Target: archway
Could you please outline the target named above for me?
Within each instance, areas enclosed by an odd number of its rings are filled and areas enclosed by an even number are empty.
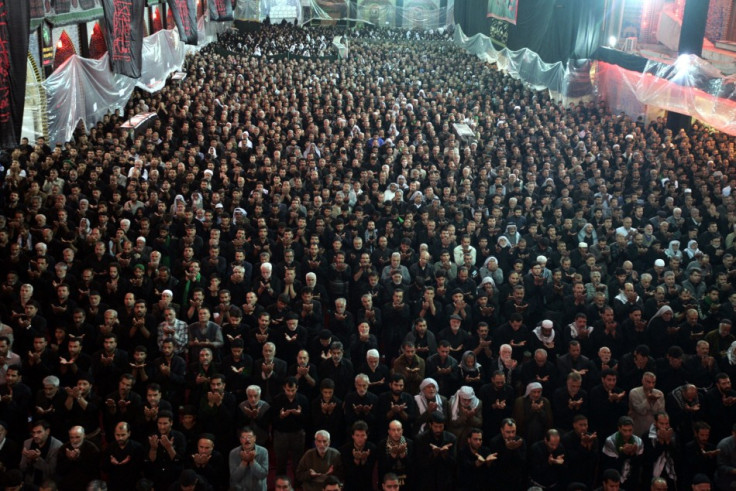
[[[46,137],[48,133],[48,127],[45,92],[42,85],[42,78],[40,70],[30,52],[27,57],[27,76],[24,108],[22,126],[21,137],[27,137],[30,142],[35,142],[37,138],[42,136]]]

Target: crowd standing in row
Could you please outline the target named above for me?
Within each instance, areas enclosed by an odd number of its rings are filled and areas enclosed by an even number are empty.
[[[332,42],[334,37],[344,33],[332,27],[313,27],[305,29],[286,22],[282,22],[267,28],[244,32],[234,29],[222,33],[218,36],[217,47],[241,54],[251,55],[257,57],[279,57],[285,54],[307,57],[337,57],[337,52]]]
[[[383,489],[729,489],[736,479],[736,337],[731,332],[736,307],[734,139],[697,126],[673,134],[659,119],[648,124],[610,113],[602,102],[563,106],[442,41],[403,41],[364,30],[352,40],[350,57],[339,61],[224,55],[209,47],[187,59],[189,77],[154,94],[136,94],[123,115],[110,115],[71,143],[24,142],[5,160],[0,218],[0,466],[9,484],[24,481],[31,489],[85,489],[90,480],[110,489],[266,489],[269,469],[292,478],[303,489],[372,490],[376,470]],[[309,37],[309,29],[265,27],[259,39],[273,38],[269,49],[289,50],[294,32]],[[158,120],[140,135],[120,129],[120,122],[144,108],[158,112]],[[474,141],[460,141],[452,124],[468,124],[477,135]],[[275,479],[276,489],[289,489],[291,478]]]

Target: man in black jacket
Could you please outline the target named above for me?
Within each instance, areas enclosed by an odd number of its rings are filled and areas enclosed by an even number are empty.
[[[497,459],[491,467],[491,471],[496,477],[490,488],[496,490],[519,490],[526,489],[526,479],[527,447],[524,439],[516,434],[516,422],[511,417],[501,421],[500,433],[492,439],[489,446],[491,453],[497,453]]]
[[[430,417],[429,428],[418,436],[415,441],[418,484],[420,489],[424,490],[449,491],[455,489],[455,475],[457,463],[457,441],[456,436],[445,430],[445,416],[439,411],[434,411]]]
[[[310,422],[309,411],[309,402],[306,396],[297,392],[297,380],[293,377],[288,377],[283,384],[283,392],[274,398],[271,407],[271,417],[273,432],[273,445],[274,453],[277,457],[276,474],[285,474],[289,457],[291,457],[293,466],[295,469],[303,454],[305,447],[305,429]]]

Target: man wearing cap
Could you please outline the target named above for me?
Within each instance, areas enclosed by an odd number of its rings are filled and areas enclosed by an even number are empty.
[[[471,301],[467,298],[466,293],[462,288],[456,287],[451,290],[451,302],[446,305],[444,309],[445,318],[448,319],[453,315],[458,315],[462,319],[464,328],[469,331],[472,327],[471,325],[472,317],[472,310]]]
[[[692,491],[709,491],[712,489],[712,485],[711,481],[707,475],[703,474],[696,474],[693,479],[692,484]]]
[[[553,360],[556,358],[558,352],[563,343],[561,339],[557,339],[557,334],[555,330],[553,321],[546,319],[533,329],[529,337],[530,343],[528,350],[533,353],[538,349],[544,349]]]
[[[469,348],[472,343],[472,337],[468,331],[460,328],[464,318],[454,312],[449,318],[449,327],[447,327],[440,332],[437,337],[439,341],[446,341],[450,343],[450,355],[458,361],[459,361],[463,352]]]
[[[578,243],[578,247],[570,252],[570,259],[573,265],[580,265],[584,264],[586,256],[589,254],[589,243],[582,241]]]
[[[664,283],[664,277],[666,262],[662,259],[657,259],[654,261],[653,268],[649,272],[652,276],[652,282],[655,286]]]
[[[160,297],[157,302],[153,303],[151,310],[152,315],[156,321],[162,321],[164,318],[164,312],[166,308],[170,306],[174,308],[177,314],[180,310],[180,306],[173,301],[174,294],[173,291],[176,287],[176,280],[171,276],[171,272],[167,266],[160,266],[157,270],[156,277],[153,281],[153,294]],[[159,254],[158,251],[154,251]]]
[[[536,262],[540,265],[541,269],[541,274],[544,278],[547,283],[552,282],[552,271],[547,267],[548,263],[548,258],[544,255],[538,255],[536,258]]]

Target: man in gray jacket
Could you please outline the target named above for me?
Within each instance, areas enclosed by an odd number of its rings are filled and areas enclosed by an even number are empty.
[[[59,450],[62,446],[62,441],[50,436],[51,431],[50,424],[44,420],[39,420],[33,426],[31,432],[32,437],[24,442],[22,452],[20,468],[24,475],[25,482],[30,485],[40,486],[46,480],[54,477],[56,473],[57,459]]]
[[[240,441],[241,445],[230,451],[229,458],[230,480],[231,489],[238,491],[267,491],[267,478],[269,469],[268,454],[267,450],[263,447],[256,444],[256,437],[252,428],[246,426],[240,430]]]

